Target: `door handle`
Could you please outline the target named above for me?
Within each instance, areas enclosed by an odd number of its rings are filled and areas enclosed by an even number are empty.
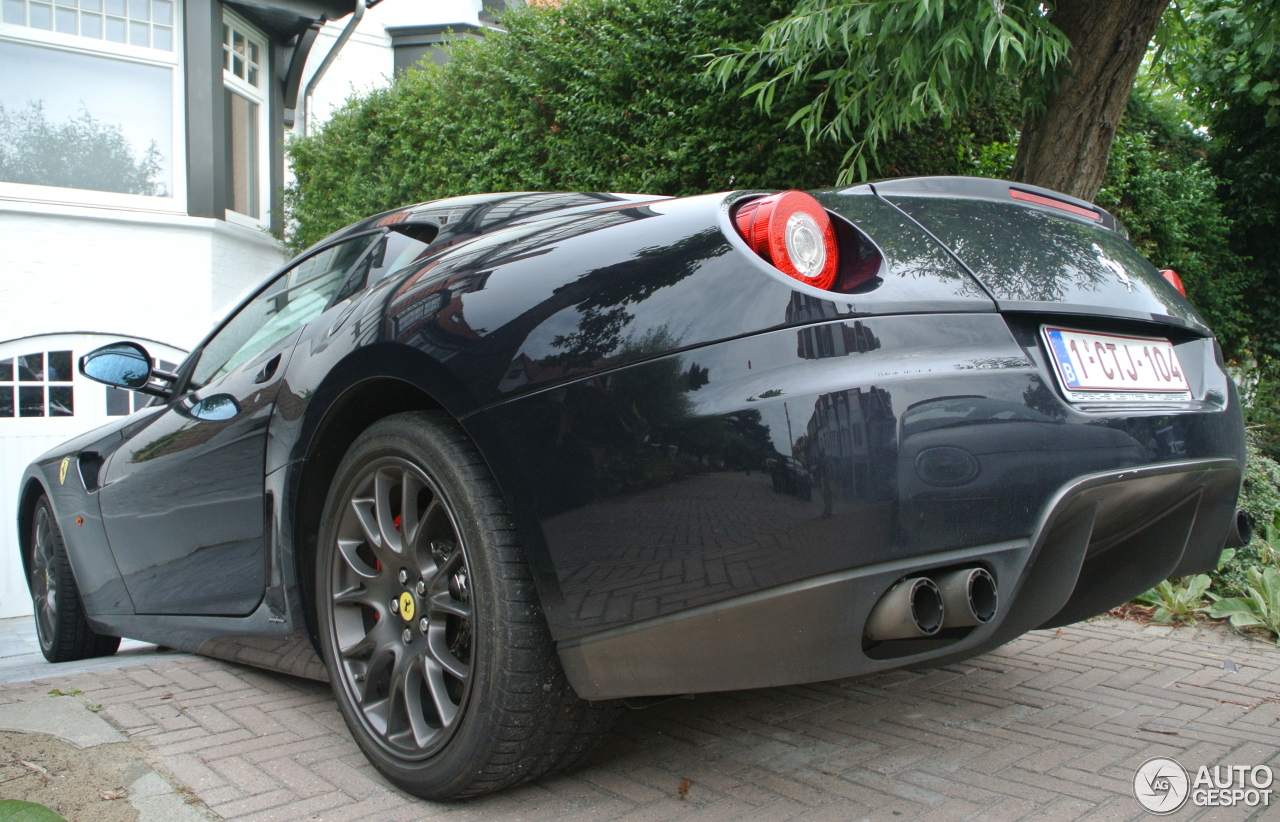
[[[281,354],[275,354],[263,367],[253,380],[254,384],[261,384],[271,379],[279,365],[281,360]]]

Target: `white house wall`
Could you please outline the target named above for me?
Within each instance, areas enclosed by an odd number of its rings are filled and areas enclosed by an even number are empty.
[[[361,94],[388,84],[394,73],[394,56],[391,37],[386,32],[386,27],[459,23],[480,24],[481,0],[385,0],[368,11],[353,35],[325,74],[312,99],[311,129],[318,127],[354,94]],[[304,89],[344,28],[349,17],[323,26],[312,48],[300,85]],[[301,134],[301,121],[295,125],[294,134]]]
[[[88,331],[123,333],[154,339],[184,348],[192,347],[239,294],[280,266],[285,259],[273,237],[219,220],[53,205],[0,203],[0,247],[3,251],[3,274],[0,278],[0,341],[49,332]]]

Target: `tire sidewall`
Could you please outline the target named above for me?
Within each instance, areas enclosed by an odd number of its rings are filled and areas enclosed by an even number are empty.
[[[47,560],[46,572],[54,577],[59,589],[59,596],[56,609],[53,615],[52,636],[46,637],[40,626],[39,612],[40,604],[34,601],[34,590],[33,579],[28,581],[32,588],[33,606],[36,610],[35,619],[38,639],[43,653],[47,655],[54,652],[60,625],[63,619],[64,595],[62,588],[63,564],[65,559],[60,532],[51,506],[47,498],[41,497],[37,502],[33,511],[30,529],[30,541],[33,565],[37,553],[42,551],[38,538],[40,516],[42,512],[47,516],[51,526],[52,554]]]
[[[319,536],[315,583],[317,620],[324,659],[339,707],[357,743],[380,772],[398,786],[417,793],[449,793],[455,782],[460,787],[471,779],[467,765],[493,741],[482,718],[496,683],[493,675],[497,646],[493,628],[501,622],[493,593],[497,588],[493,563],[488,562],[489,546],[468,481],[460,474],[457,464],[465,456],[450,447],[443,420],[422,411],[393,416],[376,423],[354,442],[336,472],[326,501]],[[408,459],[428,474],[438,486],[454,516],[456,527],[464,545],[471,578],[472,629],[471,680],[459,723],[441,750],[422,760],[406,760],[386,750],[366,729],[362,717],[347,693],[344,673],[334,648],[331,611],[332,593],[331,571],[336,551],[335,531],[341,508],[354,490],[354,486],[373,462],[392,456]]]

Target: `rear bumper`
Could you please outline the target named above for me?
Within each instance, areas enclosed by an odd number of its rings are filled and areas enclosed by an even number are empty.
[[[1181,461],[1091,474],[1068,483],[1051,499],[1031,537],[885,562],[799,581],[560,643],[560,656],[570,680],[582,698],[597,699],[768,687],[832,679],[908,665],[935,663],[981,653],[1032,629],[1070,623],[1112,608],[1169,576],[1212,568],[1228,531],[1241,478],[1241,466],[1234,458]],[[864,640],[865,623],[874,604],[898,579],[937,569],[979,565],[989,569],[998,582],[1000,606],[992,622],[943,638],[868,645]]]
[[[1243,424],[1233,386],[1215,359],[1213,339],[1168,330],[1193,389],[1193,400],[1159,407],[1076,407],[1062,399],[1042,347],[1038,318],[972,313],[883,316],[796,326],[669,354],[503,403],[466,420],[512,502],[549,624],[575,687],[593,698],[679,693],[814,681],[978,651],[1040,625],[1098,614],[1169,575],[1210,569],[1226,536],[1244,461]],[[931,647],[862,649],[865,617],[886,588],[909,573],[959,564],[982,563],[997,576],[1003,606],[994,622]],[[1084,327],[1114,328],[1117,323],[1075,318]]]

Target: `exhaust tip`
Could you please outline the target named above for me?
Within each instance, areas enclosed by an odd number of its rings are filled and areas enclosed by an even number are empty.
[[[944,606],[940,591],[936,583],[927,578],[917,578],[913,583],[910,600],[912,618],[917,628],[926,636],[934,635],[941,629],[944,619]]]
[[[889,589],[873,608],[868,618],[865,630],[866,638],[873,641],[920,638],[934,636],[941,630],[944,619],[944,606],[940,590],[934,581],[925,577],[903,579]]]
[[[1229,529],[1225,548],[1239,548],[1247,546],[1252,541],[1253,533],[1253,518],[1242,509],[1237,509]]]
[[[989,623],[998,611],[998,590],[993,575],[982,567],[955,570],[945,573],[936,578],[943,598],[946,618],[943,628],[968,627]]]
[[[979,567],[970,577],[969,588],[969,600],[972,612],[981,624],[986,624],[994,618],[998,605],[998,593],[994,578],[989,572]]]

